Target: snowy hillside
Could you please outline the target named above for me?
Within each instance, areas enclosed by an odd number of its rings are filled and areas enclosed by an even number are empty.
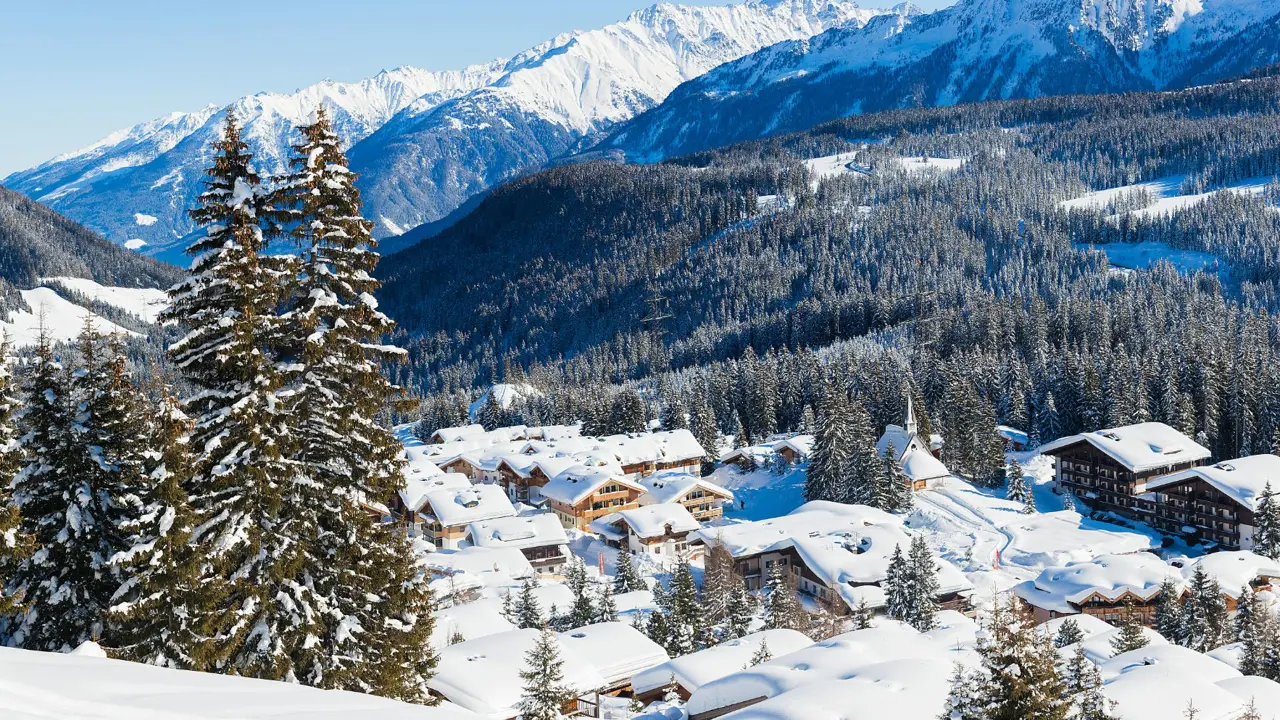
[[[26,307],[10,310],[7,316],[0,316],[0,328],[10,344],[16,347],[29,347],[36,343],[42,323],[50,338],[55,342],[70,342],[78,336],[83,327],[86,316],[91,318],[95,328],[101,333],[135,335],[139,333],[100,316],[88,308],[86,304],[101,303],[128,314],[147,324],[154,324],[167,303],[166,291],[156,289],[111,287],[101,285],[89,279],[64,278],[48,278],[35,288],[18,291]]]
[[[237,718],[241,720],[261,720],[365,718],[372,720],[465,720],[476,715],[454,707],[426,708],[355,693],[317,690],[299,685],[205,673],[181,671],[104,658],[101,649],[89,643],[73,654],[46,653],[0,647],[0,716],[10,720],[43,720],[51,718],[95,720],[196,720],[204,718]]]
[[[353,165],[362,176],[367,216],[378,222],[377,235],[394,235],[444,215],[474,193],[564,153],[583,138],[658,104],[674,87],[718,65],[777,42],[804,38],[836,26],[859,26],[878,13],[845,0],[776,0],[721,7],[657,5],[597,31],[566,33],[513,57],[450,72],[430,72],[405,66],[353,84],[327,81],[289,93],[261,93],[232,102],[262,172],[281,171],[293,131],[320,102],[329,108],[339,134],[352,146]],[[130,248],[176,260],[171,246],[193,229],[185,213],[197,193],[211,138],[222,123],[218,105],[192,112],[171,114],[115,133],[91,146],[7,177],[3,182]]]
[[[1069,2],[1059,0],[965,0],[952,7],[927,15],[879,17],[862,28],[839,28],[809,39],[779,44],[721,67],[677,89],[663,105],[618,129],[603,146],[624,149],[629,156],[650,160],[808,126],[837,117],[882,109],[1052,94],[1086,93],[1178,87],[1233,76],[1280,59],[1274,30],[1280,23],[1280,7],[1264,0],[1092,0]]]

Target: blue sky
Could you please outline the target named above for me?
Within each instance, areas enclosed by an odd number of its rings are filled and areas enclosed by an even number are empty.
[[[220,0],[216,2],[183,0],[41,0],[6,4],[0,32],[0,177],[94,142],[110,132],[177,110],[195,110],[211,102],[222,103],[262,90],[285,92],[328,78],[352,82],[399,64],[446,70],[513,54],[563,31],[599,27],[622,18],[652,0]],[[927,10],[949,3],[942,0],[915,0]],[[693,4],[729,4],[729,0],[684,0]]]

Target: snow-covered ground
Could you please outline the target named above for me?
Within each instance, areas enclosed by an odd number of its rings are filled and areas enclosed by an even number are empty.
[[[1257,177],[1231,183],[1221,188],[1198,194],[1182,194],[1181,187],[1187,175],[1177,175],[1148,181],[1091,192],[1083,196],[1059,203],[1059,207],[1065,210],[1080,209],[1105,209],[1110,203],[1127,195],[1144,191],[1149,194],[1152,203],[1142,208],[1129,211],[1132,216],[1143,218],[1175,213],[1202,203],[1215,194],[1229,192],[1251,195],[1263,194],[1272,177]]]
[[[156,323],[160,314],[168,305],[167,291],[161,289],[141,288],[126,288],[105,286],[88,279],[68,277],[51,277],[42,281],[56,283],[92,299],[117,308],[134,315],[149,323]]]
[[[1131,270],[1148,268],[1158,261],[1163,260],[1168,261],[1181,272],[1190,273],[1219,267],[1220,260],[1212,254],[1197,251],[1176,249],[1163,242],[1153,241],[1146,241],[1139,243],[1125,243],[1121,242],[1096,245],[1088,244],[1078,244],[1073,246],[1078,249],[1093,249],[1105,253],[1110,263],[1114,266]]]
[[[951,172],[959,169],[965,163],[965,159],[957,158],[912,157],[895,158],[902,169],[912,173],[939,172]]]
[[[815,190],[822,180],[841,175],[856,174],[867,174],[867,168],[857,165],[856,161],[858,153],[853,151],[806,160],[805,165],[813,176],[811,184]]]
[[[139,334],[103,318],[60,294],[56,288],[43,285],[31,289],[19,291],[29,310],[12,310],[7,318],[0,316],[0,329],[13,347],[26,347],[35,345],[38,337],[42,314],[45,328],[53,342],[67,342],[75,339],[83,328],[86,317],[91,317],[94,326],[99,332],[109,334],[118,333],[135,336]],[[42,282],[65,287],[89,298],[120,309],[148,323],[155,323],[167,303],[165,291],[156,289],[109,287],[83,278],[53,277]]]
[[[1215,194],[1227,192],[1249,195],[1261,195],[1273,178],[1267,177],[1258,177],[1231,183],[1223,188],[1203,193],[1188,195],[1182,195],[1160,198],[1153,204],[1143,209],[1132,211],[1131,215],[1141,218],[1150,217],[1156,217],[1177,212],[1204,202]]]
[[[7,720],[191,720],[234,718],[238,720],[349,720],[355,718],[377,720],[475,720],[478,716],[454,706],[431,708],[411,705],[363,694],[320,690],[293,684],[206,673],[179,671],[102,657],[101,650],[90,644],[73,654],[46,653],[0,647],[0,718]]]

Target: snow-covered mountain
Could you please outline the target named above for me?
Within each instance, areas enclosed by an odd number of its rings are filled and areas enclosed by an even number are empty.
[[[352,146],[353,167],[361,174],[368,215],[378,222],[377,234],[391,235],[443,216],[474,193],[546,162],[657,103],[679,84],[723,63],[774,43],[807,37],[833,27],[858,27],[883,11],[861,9],[849,0],[752,0],[725,8],[658,4],[602,29],[561,35],[513,57],[453,72],[434,72],[404,67],[355,83],[322,82],[289,94],[260,93],[232,103],[263,173],[282,171],[294,127],[305,120],[319,102],[327,105],[343,138]],[[193,229],[185,213],[198,192],[211,141],[222,125],[221,108],[210,106],[192,113],[176,113],[118,132],[93,145],[7,177],[3,184],[43,202],[115,241],[151,253],[162,253]]]
[[[957,5],[929,14],[902,13],[874,19],[863,27],[837,28],[811,38],[781,43],[722,66],[676,89],[662,105],[617,128],[603,146],[624,149],[630,157],[650,160],[813,125],[832,118],[890,108],[1057,94],[1160,89],[1202,83],[1238,74],[1280,59],[1280,4],[1272,0],[962,0]]]

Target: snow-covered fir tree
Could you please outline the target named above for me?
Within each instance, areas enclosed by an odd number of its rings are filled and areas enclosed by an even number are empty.
[[[1114,703],[1103,694],[1103,681],[1098,667],[1087,658],[1082,648],[1077,646],[1063,672],[1066,692],[1073,705],[1069,716],[1070,720],[1110,720]]]
[[[917,535],[912,538],[908,559],[914,595],[913,606],[909,623],[920,632],[928,632],[936,626],[935,616],[938,609],[937,598],[940,586],[938,579],[938,566],[923,536]]]
[[[872,610],[865,599],[859,600],[852,613],[852,626],[853,630],[862,630],[872,628],[874,615]]]
[[[0,336],[0,623],[5,616],[16,615],[21,608],[21,597],[16,588],[11,587],[9,582],[18,566],[33,550],[32,538],[22,530],[21,515],[12,498],[12,483],[21,466],[15,417],[19,403],[7,359],[9,355],[9,345],[6,337]]]
[[[896,545],[888,563],[886,577],[882,585],[885,593],[885,613],[892,619],[908,622],[913,612],[913,606],[916,596],[910,565],[900,545]]]
[[[363,502],[389,497],[403,487],[402,445],[376,418],[401,394],[384,376],[382,366],[403,359],[404,350],[381,343],[395,326],[378,308],[373,296],[380,284],[372,277],[379,258],[370,233],[373,223],[362,218],[360,196],[340,142],[322,106],[311,123],[300,128],[303,140],[296,148],[286,189],[295,240],[302,246],[299,267],[270,340],[283,386],[277,397],[283,402],[291,440],[287,454],[297,477],[285,494],[283,510],[302,517],[290,520],[295,528],[315,535],[298,539],[308,548],[295,572],[297,584],[310,587],[322,604],[320,642],[301,680],[325,687],[370,692],[412,701],[424,699],[422,688],[434,665],[434,659],[421,651],[431,631],[431,601],[406,537],[375,522],[364,509]]]
[[[818,406],[818,425],[806,475],[805,496],[806,501],[820,500],[839,501],[843,500],[843,491],[848,485],[854,438],[851,433],[848,401],[844,391],[827,381],[823,387]]]
[[[1256,592],[1246,584],[1241,590],[1234,619],[1236,640],[1240,643],[1238,670],[1245,675],[1257,675],[1266,676],[1268,672],[1268,655],[1269,649],[1276,639],[1275,621],[1268,609],[1257,596]]]
[[[897,450],[890,441],[882,458],[882,471],[880,475],[880,483],[874,496],[872,506],[891,512],[904,513],[910,510],[914,502],[914,495],[910,480],[906,476],[897,460]]]
[[[762,637],[759,646],[753,654],[749,662],[750,667],[757,666],[771,660],[773,656],[768,644],[767,639]]]
[[[668,637],[666,648],[672,657],[688,654],[702,648],[705,642],[707,629],[702,606],[698,598],[698,589],[687,557],[681,556],[671,577],[670,590],[666,597],[667,601],[667,615]]]
[[[717,540],[705,555],[703,563],[704,568],[702,590],[703,605],[706,621],[714,627],[729,618],[729,605],[735,585],[741,585],[742,581],[735,571],[733,556],[721,541]]]
[[[710,474],[714,470],[719,454],[720,433],[715,423],[715,417],[702,394],[695,394],[689,409],[689,429],[705,452],[705,456],[701,466],[701,474],[705,476]]]
[[[1165,577],[1160,586],[1153,622],[1153,628],[1157,633],[1166,638],[1169,642],[1182,645],[1186,645],[1186,609],[1182,600],[1182,587],[1171,577]]]
[[[615,573],[614,592],[619,594],[641,590],[647,590],[648,586],[643,580],[635,569],[630,552],[624,549],[618,553]]]
[[[546,622],[536,594],[538,585],[536,579],[530,577],[523,580],[518,597],[513,603],[512,614],[514,618],[512,622],[519,628],[542,628]]]
[[[1007,475],[1008,479],[1006,493],[1006,498],[1013,502],[1022,503],[1026,503],[1030,495],[1030,492],[1025,481],[1025,474],[1019,463],[1015,460],[1011,460],[1008,465]]]
[[[1054,638],[1054,645],[1059,648],[1066,647],[1081,642],[1084,638],[1083,633],[1075,619],[1069,617],[1060,625],[1057,633]]]
[[[663,430],[689,429],[688,411],[682,397],[677,394],[672,394],[669,401],[663,405],[662,412],[660,416],[661,426]]]
[[[950,681],[950,687],[946,703],[937,720],[989,720],[980,692],[981,673],[971,670],[961,663],[956,662]]]
[[[596,615],[593,621],[597,623],[612,622],[616,622],[618,618],[618,611],[611,584],[607,583],[601,583],[597,594],[600,596],[595,604]]]
[[[188,542],[195,523],[185,489],[190,481],[192,468],[188,436],[192,425],[167,387],[160,398],[147,453],[148,481],[139,488],[139,513],[122,525],[129,547],[109,559],[125,578],[112,597],[109,611],[114,630],[111,644],[117,654],[127,659],[168,667],[188,669],[193,666],[190,650],[199,644],[198,629],[185,620],[191,611],[186,604],[198,594],[194,585],[199,574],[199,559]]]
[[[556,635],[548,628],[544,628],[533,647],[525,654],[524,665],[519,674],[524,686],[519,706],[521,720],[558,720],[563,717],[563,707],[572,697],[572,693],[565,684],[563,661]]]
[[[609,429],[610,433],[635,433],[644,432],[647,428],[647,415],[644,401],[638,391],[632,388],[627,388],[618,393],[614,400],[610,413]]]
[[[1126,599],[1123,609],[1120,631],[1111,641],[1112,656],[1139,649],[1148,645],[1150,641],[1143,633],[1144,628],[1141,615],[1133,604],[1132,600]]]
[[[1277,500],[1269,481],[1265,486],[1263,492],[1258,501],[1255,517],[1254,544],[1253,552],[1274,559],[1280,559],[1280,504]]]
[[[1011,597],[998,603],[984,625],[977,650],[982,660],[981,672],[972,692],[981,713],[975,717],[986,720],[1066,720],[1071,709],[1071,699],[1066,692],[1066,686],[1058,669],[1059,656],[1051,641],[1034,624],[1033,620],[1017,598]]]
[[[324,634],[320,601],[297,571],[310,565],[305,542],[319,533],[316,527],[302,527],[308,515],[294,516],[286,504],[297,482],[304,482],[288,457],[285,442],[292,439],[286,403],[280,396],[281,378],[268,342],[279,335],[276,313],[288,268],[285,262],[261,255],[267,236],[276,233],[279,216],[254,169],[234,115],[228,112],[222,137],[214,143],[213,162],[191,218],[205,231],[187,250],[193,258],[188,278],[170,291],[170,306],[162,318],[184,327],[187,334],[169,347],[170,359],[191,391],[183,400],[183,411],[192,418],[193,476],[189,496],[196,521],[192,539],[203,562],[187,620],[204,640],[189,652],[194,668],[271,679],[316,680],[308,676]]]
[[[765,625],[767,629],[790,629],[804,631],[808,626],[808,617],[796,593],[794,578],[780,564],[775,563],[769,572],[763,609]]]
[[[845,485],[841,487],[838,500],[850,504],[860,504],[892,511],[902,504],[903,496],[898,489],[889,487],[890,480],[886,475],[884,462],[875,449],[870,417],[862,403],[855,399],[848,406],[848,435],[850,442],[848,462],[848,469],[845,474]]]
[[[740,581],[731,589],[726,610],[726,618],[723,622],[720,631],[721,640],[741,638],[750,633],[755,606],[743,583]]]
[[[579,556],[573,556],[566,571],[566,584],[573,596],[573,602],[568,612],[567,623],[570,627],[580,627],[594,623],[597,611],[589,590],[590,583],[584,561]]]
[[[1207,652],[1216,648],[1226,642],[1229,629],[1228,615],[1219,582],[1204,570],[1203,565],[1197,564],[1193,571],[1188,590],[1189,596],[1185,605],[1184,617],[1185,637],[1182,644],[1199,652]]]

